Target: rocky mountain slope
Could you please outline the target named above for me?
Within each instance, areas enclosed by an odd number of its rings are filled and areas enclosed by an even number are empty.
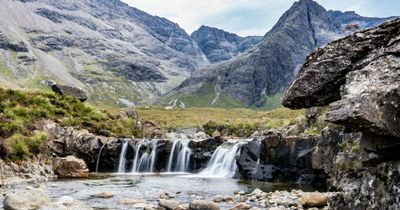
[[[54,80],[61,83],[80,87],[90,92],[92,101],[98,101],[130,105],[134,103],[147,101],[177,86],[196,69],[207,64],[208,61],[198,46],[188,34],[176,24],[166,19],[150,15],[117,0],[34,0],[26,1],[4,0],[0,9],[0,81],[7,86],[14,87],[42,88],[44,80]]]
[[[198,44],[201,49],[211,63],[216,63],[221,61],[228,60],[236,56],[257,44],[261,41],[262,37],[258,36],[241,37],[235,34],[231,33],[215,28],[207,26],[201,26],[200,28],[192,33],[191,36]]]
[[[345,127],[344,134],[353,132],[353,137],[342,143],[338,155],[333,160],[334,164],[331,180],[332,188],[345,193],[332,200],[331,206],[335,209],[398,209],[400,205],[398,198],[399,181],[400,167],[399,142],[400,136],[400,19],[396,19],[369,30],[361,31],[342,39],[332,42],[325,47],[316,51],[307,57],[306,61],[285,96],[283,103],[288,108],[306,108],[316,106],[328,106],[325,120]]]
[[[269,106],[277,100],[281,100],[279,93],[283,92],[297,73],[297,71],[307,55],[315,49],[324,45],[333,40],[343,36],[349,32],[343,31],[343,24],[352,23],[347,21],[344,17],[325,10],[322,6],[311,0],[301,0],[293,4],[293,5],[279,20],[277,24],[266,34],[260,44],[244,53],[228,61],[209,66],[197,71],[188,79],[183,82],[180,86],[167,96],[170,101],[180,100],[185,104],[201,106],[256,106],[258,107]],[[363,18],[368,23],[360,26],[370,26],[378,23],[376,19]]]
[[[364,17],[360,15],[353,11],[348,11],[344,12],[338,11],[329,10],[330,15],[341,23],[343,27],[343,29],[346,29],[346,26],[352,25],[356,25],[360,28],[369,28],[377,26],[388,20],[395,18],[395,17],[380,18],[378,17]]]

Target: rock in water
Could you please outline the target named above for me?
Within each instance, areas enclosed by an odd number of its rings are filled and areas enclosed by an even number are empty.
[[[301,204],[305,207],[323,207],[327,205],[328,198],[327,195],[320,193],[308,193],[306,194],[300,198],[300,200]]]
[[[53,83],[51,86],[52,90],[56,93],[61,95],[65,95],[70,96],[79,100],[82,102],[86,101],[87,99],[87,94],[82,90],[76,87],[74,87],[66,85],[62,85]]]
[[[85,162],[81,159],[79,159],[73,156],[68,156],[64,158],[54,158],[53,161],[53,167],[54,171],[59,177],[64,178],[87,178],[89,174],[89,171]]]
[[[180,203],[178,201],[174,200],[172,200],[160,199],[158,203],[159,206],[167,209],[168,210],[174,210],[179,207]]]
[[[400,51],[400,19],[396,19],[373,29],[359,32],[340,40],[333,42],[311,54],[303,65],[296,79],[291,85],[284,98],[283,105],[290,108],[304,108],[329,105],[325,120],[338,124],[344,125],[350,130],[400,138],[400,59],[399,55]]]
[[[220,210],[220,209],[217,204],[204,200],[193,200],[190,205],[189,208],[191,210]]]
[[[62,196],[57,202],[46,205],[40,208],[39,210],[93,210],[93,208],[86,206],[83,202],[79,201],[67,196]]]
[[[100,193],[92,195],[92,197],[101,198],[109,198],[113,197],[113,194],[109,192],[103,192],[101,193]]]
[[[37,209],[44,205],[45,205],[50,202],[50,198],[46,195],[45,194],[42,189],[34,188],[28,188],[24,190],[19,190],[13,193],[8,193],[3,202],[3,208],[6,210],[11,210],[32,209]]]

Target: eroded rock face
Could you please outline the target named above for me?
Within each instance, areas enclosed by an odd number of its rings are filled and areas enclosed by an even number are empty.
[[[314,151],[319,150],[328,151],[322,149],[323,143],[327,141],[332,141],[337,131],[331,131],[332,134],[324,136],[296,137],[286,137],[279,134],[271,134],[266,136],[262,139],[256,139],[241,147],[240,155],[237,160],[239,171],[241,178],[268,181],[298,181],[304,183],[310,183],[317,180],[318,176],[322,174],[321,166],[312,164],[317,159],[323,159],[327,157],[326,153],[321,154]]]
[[[342,191],[329,200],[330,206],[337,209],[398,209],[400,205],[398,198],[400,194],[399,177],[400,158],[399,152],[400,127],[400,19],[396,19],[373,29],[358,32],[341,40],[335,41],[320,49],[309,56],[303,66],[297,78],[291,85],[284,99],[283,105],[292,108],[304,108],[329,105],[325,120],[345,126],[345,132],[341,134],[339,147],[334,147],[333,142],[326,141],[319,145],[314,152],[315,157],[312,162],[313,167],[320,165],[320,169],[331,175],[329,181],[329,189]]]
[[[327,121],[346,126],[347,129],[400,138],[400,55],[400,19],[396,19],[373,29],[359,32],[340,40],[333,42],[311,54],[303,65],[296,80],[292,83],[284,98],[284,106],[291,108],[303,108],[330,105],[326,116]]]

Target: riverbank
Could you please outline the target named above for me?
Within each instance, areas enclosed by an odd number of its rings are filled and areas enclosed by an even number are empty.
[[[196,209],[192,204],[200,200],[202,205],[208,205],[215,208],[206,208],[209,209],[220,209],[225,210],[232,209],[236,210],[249,209],[255,210],[262,209],[307,209],[317,205],[321,209],[326,209],[327,201],[333,193],[313,193],[314,189],[294,184],[285,184],[250,181],[244,181],[232,179],[210,178],[203,178],[182,174],[177,174],[159,175],[155,174],[139,175],[126,175],[94,174],[91,179],[71,180],[61,180],[48,182],[35,188],[34,191],[38,192],[32,200],[42,200],[46,201],[42,206],[53,206],[61,200],[68,200],[73,203],[82,205],[88,208],[130,209],[134,208],[141,209],[158,209],[162,207],[166,209]],[[8,192],[9,195],[21,195],[21,193],[32,192],[33,189],[22,185],[18,188],[13,189]],[[306,196],[313,196],[314,203],[310,203],[313,199]],[[25,205],[29,205],[29,200],[25,200]],[[318,204],[314,202],[317,197]]]

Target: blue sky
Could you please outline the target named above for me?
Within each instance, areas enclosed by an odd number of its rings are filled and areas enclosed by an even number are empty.
[[[192,32],[202,25],[206,25],[215,27],[244,36],[251,35],[263,35],[276,23],[279,18],[296,0],[121,0],[131,5],[145,11],[153,15],[164,17],[172,21],[177,23],[189,33]],[[394,16],[400,15],[400,0],[315,0],[327,9],[331,9],[345,11],[355,11],[361,15],[377,17]]]

